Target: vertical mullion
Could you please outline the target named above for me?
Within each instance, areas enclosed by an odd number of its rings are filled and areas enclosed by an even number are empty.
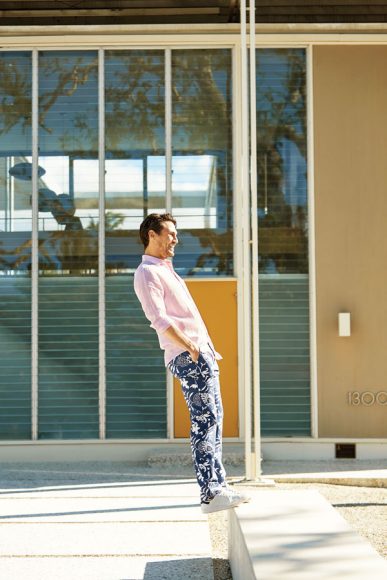
[[[251,208],[252,254],[252,315],[253,327],[252,331],[253,363],[253,390],[254,412],[254,461],[253,466],[254,474],[254,478],[261,477],[261,443],[260,392],[260,338],[259,293],[259,276],[258,257],[259,253],[258,240],[258,219],[257,196],[257,153],[256,98],[256,63],[255,20],[255,0],[250,0],[250,114],[250,174]]]
[[[245,457],[245,472],[247,480],[251,479],[252,469],[252,420],[251,416],[252,406],[252,398],[251,385],[252,381],[251,364],[251,301],[250,230],[251,220],[250,213],[249,158],[249,125],[248,121],[249,111],[248,78],[248,52],[247,45],[246,0],[241,0],[240,6],[241,14],[241,98],[242,120],[241,164],[242,216],[242,292],[243,314],[243,346],[244,358],[242,362],[243,366],[244,401],[245,407],[244,419]]]
[[[171,58],[171,48],[166,48],[165,53],[165,153],[166,189],[165,206],[167,212],[172,212],[172,81]],[[172,374],[167,369],[166,374],[167,408],[167,438],[174,438],[174,382]]]
[[[38,440],[38,280],[39,273],[38,250],[38,145],[38,53],[37,49],[33,49],[32,54],[32,190],[31,251],[31,436],[32,440]]]
[[[318,437],[318,399],[317,376],[317,342],[316,285],[316,264],[315,241],[315,203],[314,180],[314,123],[313,100],[313,45],[309,45],[307,49],[306,56],[307,76],[306,74],[307,92],[307,175],[308,201],[308,232],[309,286],[309,315],[310,319],[309,324],[310,340],[310,376],[311,386],[310,390],[311,404],[311,435],[314,439]]]
[[[232,118],[233,152],[233,237],[234,263],[234,274],[237,278],[237,325],[238,347],[238,430],[239,440],[243,441],[244,412],[245,408],[244,404],[243,371],[243,364],[240,364],[244,357],[243,342],[243,309],[242,292],[243,284],[242,258],[243,250],[239,240],[243,239],[242,224],[241,179],[240,154],[241,148],[241,52],[239,43],[232,49],[233,61],[232,71],[233,85],[233,114]]]
[[[99,131],[98,150],[99,172],[99,217],[98,240],[98,301],[99,323],[99,435],[100,439],[106,439],[106,364],[105,331],[106,327],[105,320],[105,119],[104,112],[105,105],[104,84],[104,50],[99,48],[98,55],[98,121]]]
[[[165,148],[166,170],[166,199],[165,204],[167,213],[172,211],[172,86],[171,53],[171,49],[166,49],[165,52]]]

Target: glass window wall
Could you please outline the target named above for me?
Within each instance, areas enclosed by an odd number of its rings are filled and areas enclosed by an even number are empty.
[[[0,264],[0,439],[29,439],[31,432],[31,234],[32,221],[31,202],[32,164],[31,166],[32,61],[31,54],[27,52],[0,52]]]
[[[309,312],[308,243],[307,153],[306,106],[306,57],[304,49],[257,49],[257,151],[260,315],[262,419],[262,431],[265,436],[310,435]]]
[[[138,227],[148,212],[165,212],[171,198],[180,233],[180,245],[175,264],[180,273],[187,276],[233,275],[232,218],[232,180],[231,49],[171,50],[171,60],[165,50],[104,50],[100,61],[96,50],[37,50],[37,99],[32,102],[32,52],[0,52],[0,277],[0,343],[1,349],[0,410],[0,439],[30,439],[33,431],[41,439],[73,439],[98,438],[102,430],[108,438],[166,437],[166,374],[156,335],[149,327],[133,291],[133,274],[144,252],[138,237]],[[37,186],[38,226],[37,287],[33,289],[39,305],[37,326],[31,326],[31,278],[32,180],[32,110],[37,120],[38,181]],[[99,377],[99,339],[101,330],[105,331],[106,376]],[[98,124],[104,99],[105,159],[98,159],[102,135]],[[38,345],[37,377],[31,375],[31,334]],[[36,414],[31,418],[32,383],[38,385]],[[104,232],[100,231],[101,208],[98,200],[103,192],[105,197]],[[103,99],[99,93],[99,62],[104,62]],[[100,191],[99,165],[103,160],[105,173],[104,192]],[[99,288],[104,288],[105,311],[99,313]],[[171,165],[173,174],[167,179],[166,168]],[[102,407],[105,397],[99,398],[106,388],[106,409]],[[99,247],[105,247],[105,256],[99,257]],[[105,272],[98,271],[101,263],[105,264]],[[100,430],[102,417],[107,423]]]
[[[44,51],[39,54],[39,209],[39,410],[38,414],[39,438],[46,439],[99,438],[98,366],[98,235],[99,213],[98,158],[98,64],[96,52],[82,51]]]
[[[180,244],[174,262],[176,270],[183,276],[233,276],[233,214],[232,157],[232,114],[231,51],[226,49],[172,50],[172,201],[173,213],[178,223]]]
[[[133,289],[133,273],[140,261],[143,250],[138,237],[138,228],[148,212],[165,212],[165,66],[164,51],[141,50],[137,51],[107,51],[105,55],[105,111],[106,145],[105,222],[106,258],[106,434],[108,438],[166,437],[166,377],[163,358],[156,336],[145,317]]]

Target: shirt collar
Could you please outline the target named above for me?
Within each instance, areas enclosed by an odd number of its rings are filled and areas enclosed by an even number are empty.
[[[150,263],[158,265],[166,265],[166,266],[171,268],[172,264],[170,260],[168,259],[161,259],[153,256],[147,255],[143,255],[142,258],[142,262],[145,263]]]

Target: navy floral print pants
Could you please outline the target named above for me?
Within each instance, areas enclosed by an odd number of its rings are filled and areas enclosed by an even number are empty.
[[[226,474],[222,462],[222,432],[223,412],[220,389],[218,364],[212,352],[201,352],[197,364],[193,360],[188,351],[180,354],[167,365],[173,375],[180,380],[184,396],[190,413],[191,427],[191,450],[198,483],[200,487],[200,497],[202,503],[207,503],[226,486],[225,478]]]

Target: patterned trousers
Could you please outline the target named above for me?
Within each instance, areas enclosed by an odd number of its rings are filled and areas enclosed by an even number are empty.
[[[206,352],[200,353],[197,363],[193,361],[188,351],[179,355],[169,363],[168,367],[174,376],[180,380],[184,396],[190,413],[191,429],[190,435],[192,456],[197,479],[200,489],[201,502],[208,503],[226,484],[225,480],[226,474],[222,462],[222,432],[223,412],[220,389],[219,376],[219,367],[212,352]]]

